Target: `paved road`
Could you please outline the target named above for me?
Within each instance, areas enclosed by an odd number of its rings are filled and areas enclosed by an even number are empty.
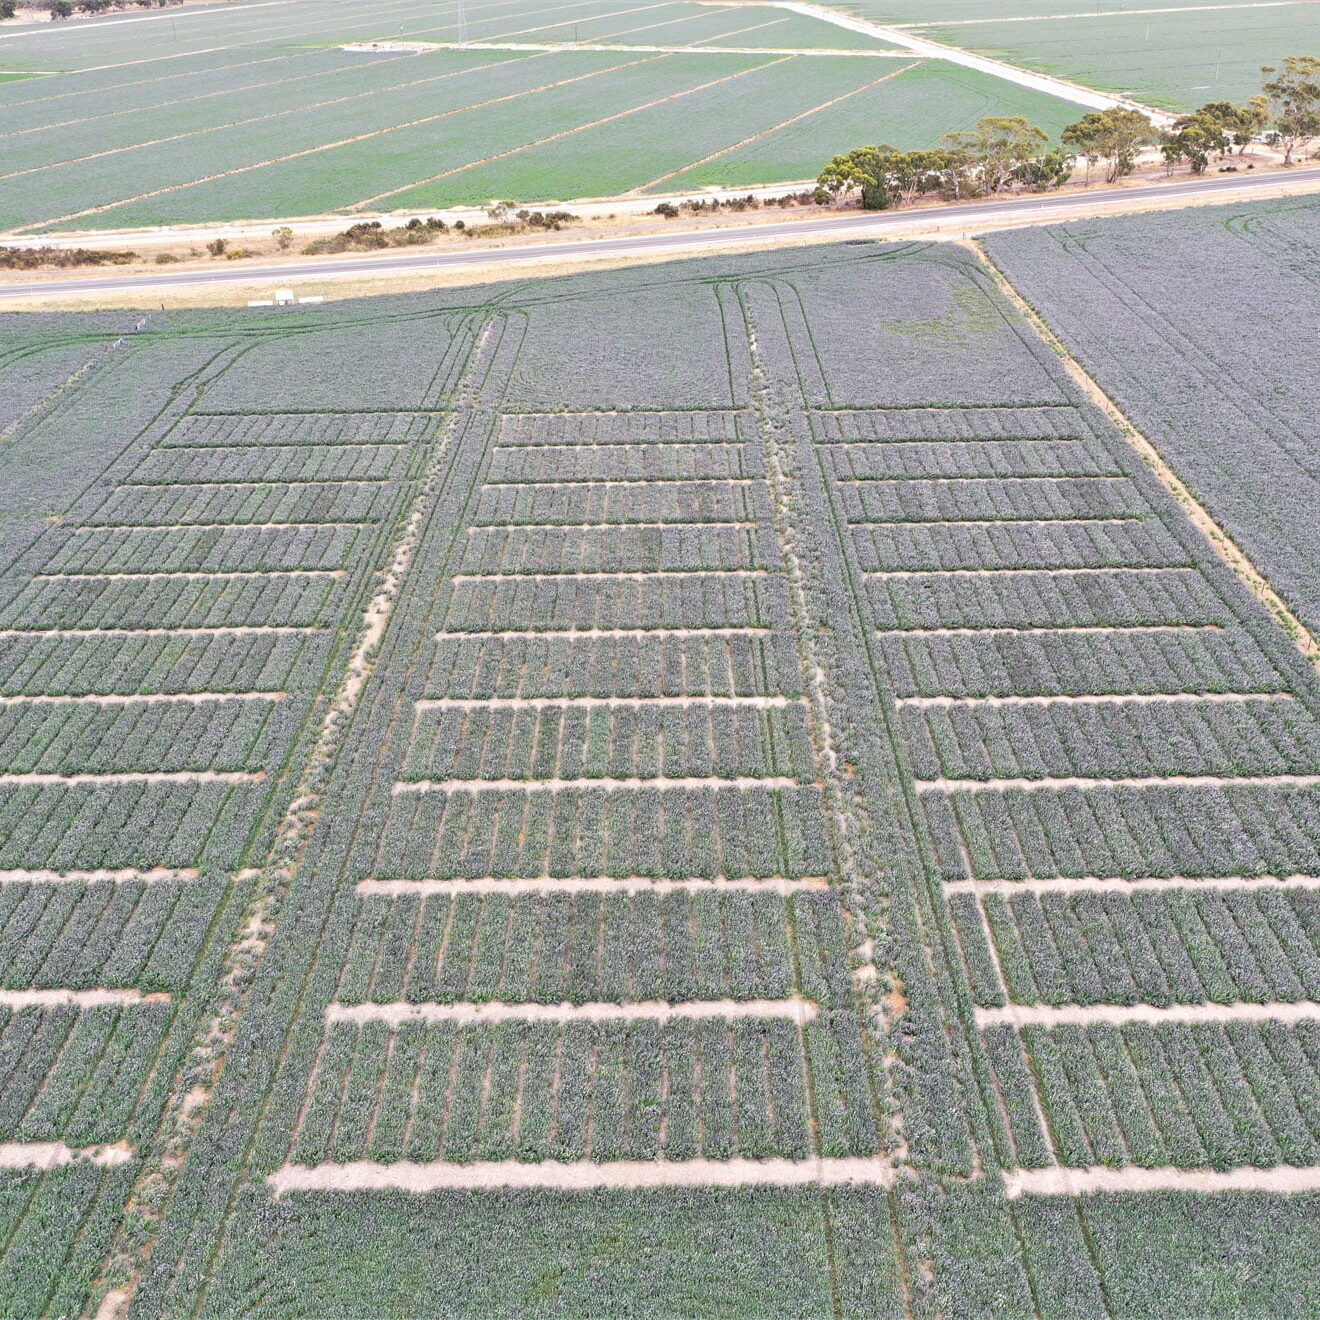
[[[1097,189],[1088,194],[1047,194],[994,203],[972,202],[914,211],[831,214],[753,226],[605,238],[440,252],[403,249],[343,259],[268,266],[226,263],[213,269],[143,274],[123,277],[107,274],[38,282],[0,284],[0,299],[88,292],[138,292],[193,286],[268,282],[273,286],[363,274],[410,273],[514,263],[547,262],[611,256],[694,255],[741,243],[773,248],[780,240],[808,237],[846,238],[883,236],[886,231],[913,226],[959,232],[986,232],[1019,219],[1077,218],[1079,209],[1097,214],[1140,201],[1187,200],[1209,196],[1247,198],[1284,183],[1300,189],[1320,189],[1320,166],[1290,172],[1230,175],[1132,188]]]

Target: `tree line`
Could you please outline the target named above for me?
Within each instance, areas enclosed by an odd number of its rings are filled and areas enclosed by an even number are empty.
[[[1169,169],[1186,160],[1194,174],[1204,172],[1212,160],[1224,157],[1262,135],[1282,149],[1286,165],[1320,135],[1320,57],[1285,57],[1281,67],[1265,66],[1262,91],[1242,106],[1225,101],[1208,103],[1162,131],[1142,111],[1121,107],[1092,112],[1063,130],[1056,148],[1046,131],[1021,116],[982,118],[974,129],[944,134],[938,147],[905,152],[888,145],[862,147],[833,158],[818,177],[818,188],[831,197],[857,191],[864,209],[886,209],[925,194],[938,194],[953,200],[1001,193],[1011,189],[1048,190],[1069,181],[1079,160],[1085,162],[1087,183],[1092,169],[1103,163],[1107,183],[1133,171],[1140,151],[1158,144]]]

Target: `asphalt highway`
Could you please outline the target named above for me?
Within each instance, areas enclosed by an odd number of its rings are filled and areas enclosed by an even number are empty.
[[[1303,190],[1320,189],[1320,166],[1289,171],[1223,175],[1137,187],[1099,188],[1087,193],[1033,195],[1000,202],[977,201],[911,211],[829,213],[790,221],[719,229],[598,238],[452,251],[397,249],[369,255],[274,265],[224,264],[211,269],[118,276],[111,272],[56,280],[0,283],[0,299],[82,293],[132,292],[147,295],[156,290],[213,285],[268,283],[275,286],[358,275],[378,275],[610,257],[701,254],[740,244],[769,248],[787,239],[881,237],[888,231],[913,228],[985,232],[1025,219],[1071,219],[1150,201],[1176,202],[1210,197],[1245,200],[1283,184]]]

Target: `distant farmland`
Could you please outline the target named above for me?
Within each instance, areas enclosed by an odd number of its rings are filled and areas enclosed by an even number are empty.
[[[33,75],[0,85],[6,140],[0,175],[0,229],[99,228],[480,203],[503,197],[530,202],[722,183],[745,185],[812,178],[834,152],[881,139],[903,148],[928,145],[988,114],[1023,114],[1055,132],[1079,113],[1068,102],[776,8],[670,0],[645,4],[606,0],[529,7],[525,0],[462,7],[449,0],[389,0],[366,7],[348,0],[286,0],[280,3],[121,17],[38,29],[0,29],[0,68]],[[450,43],[421,53],[342,50],[343,44],[377,39]],[[491,44],[491,48],[454,49],[459,41]]]
[[[294,311],[160,314],[131,332],[117,315],[3,318],[0,367],[21,383],[1,420],[5,553],[0,601],[0,1048],[12,1062],[0,1078],[0,1313],[55,1318],[130,1277],[134,1318],[728,1316],[764,1319],[1289,1315],[1320,1261],[1320,680],[968,250],[913,244],[839,246]]]
[[[964,0],[849,0],[838,7],[876,22],[1101,90],[1129,96],[1147,104],[1186,112],[1214,100],[1244,101],[1260,89],[1261,65],[1280,65],[1284,56],[1320,51],[1320,25],[1313,0],[1229,0],[1181,0],[1175,5],[1155,5],[1143,0]]]

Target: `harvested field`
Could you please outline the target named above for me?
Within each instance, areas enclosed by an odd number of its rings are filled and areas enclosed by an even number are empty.
[[[0,597],[0,1058],[0,1195],[9,1311],[55,1319],[128,1282],[128,1317],[703,1315],[785,1319],[1252,1315],[1248,1284],[1274,1305],[1310,1271],[1320,1126],[1320,677],[969,249],[916,244],[831,247],[294,311],[155,315],[129,336],[107,318],[25,317],[30,344],[124,342],[21,424],[0,454],[16,490]],[[21,498],[49,450],[61,505]]]

